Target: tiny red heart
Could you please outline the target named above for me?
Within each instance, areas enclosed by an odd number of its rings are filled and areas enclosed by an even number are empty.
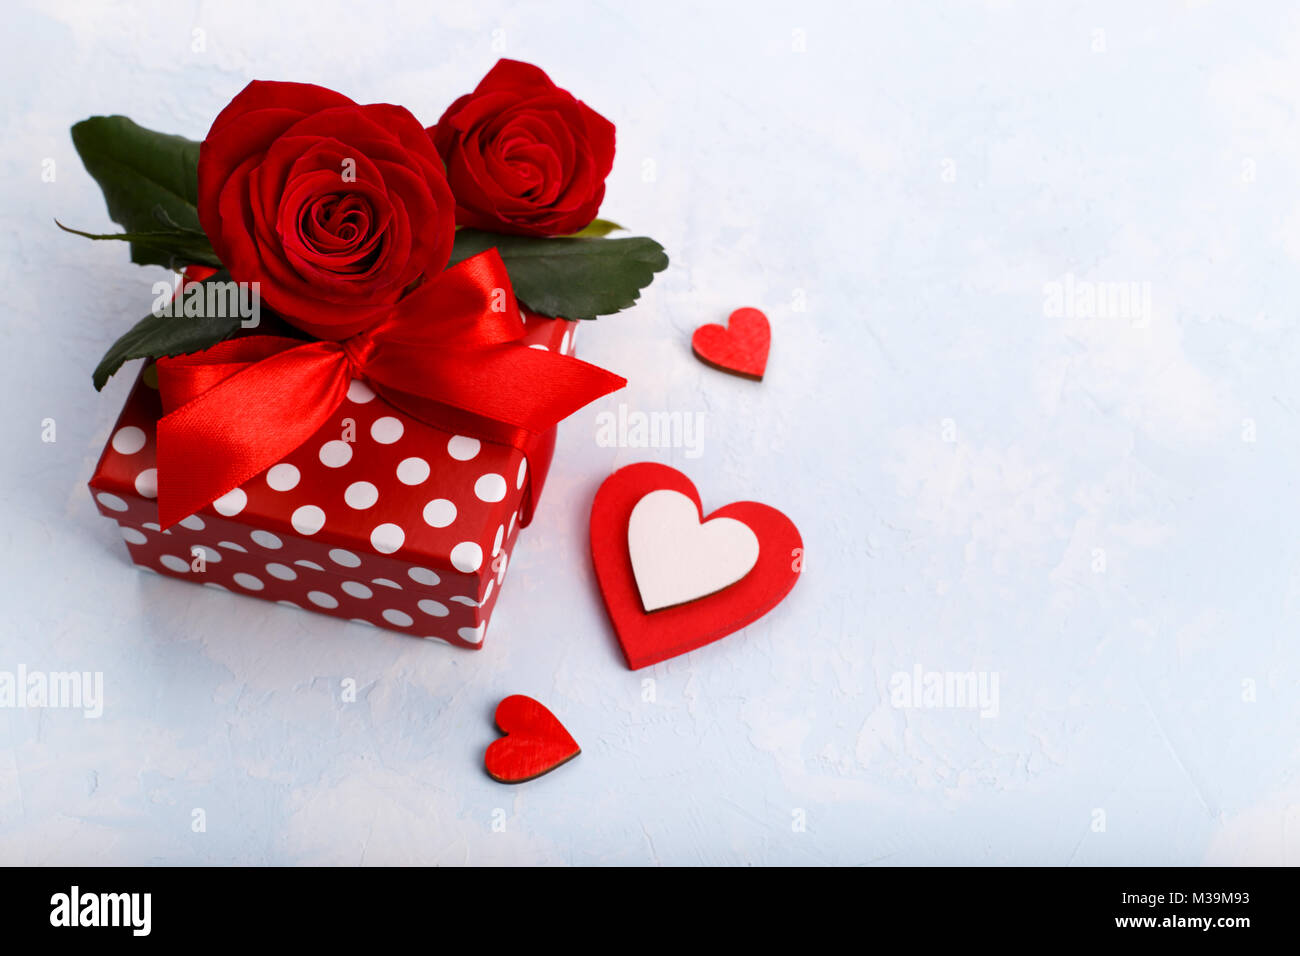
[[[754,308],[739,308],[730,315],[727,326],[707,324],[696,329],[692,337],[692,348],[697,357],[707,364],[720,370],[759,380],[763,377],[769,352],[771,332],[768,320],[764,313]]]
[[[581,752],[578,744],[561,723],[544,705],[526,695],[512,695],[502,700],[496,710],[494,719],[499,729],[506,735],[491,744],[486,750],[484,761],[487,774],[501,783],[518,783],[533,779],[547,773],[577,756]]]

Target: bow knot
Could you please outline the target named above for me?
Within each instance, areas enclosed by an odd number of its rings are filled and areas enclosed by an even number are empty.
[[[440,273],[403,299],[376,326],[340,342],[311,341],[266,335],[235,337],[196,354],[159,359],[157,379],[165,413],[158,423],[157,451],[159,524],[165,529],[257,475],[309,440],[343,402],[352,378],[362,378],[387,402],[415,419],[445,430],[471,434],[517,448],[530,458],[522,519],[526,524],[549,456],[552,429],[561,420],[597,398],[627,384],[624,379],[601,368],[548,350],[530,349],[520,343],[525,330],[503,261],[493,248]]]
[[[375,352],[376,344],[373,338],[368,331],[364,331],[339,343],[349,363],[349,367],[354,378],[364,377],[364,370]]]

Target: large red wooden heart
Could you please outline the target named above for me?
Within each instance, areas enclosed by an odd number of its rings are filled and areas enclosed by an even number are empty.
[[[629,669],[635,670],[687,652],[724,637],[762,617],[784,599],[794,585],[802,568],[803,546],[798,530],[783,513],[766,505],[748,501],[732,503],[710,514],[702,523],[717,518],[732,518],[749,527],[759,541],[759,555],[752,569],[737,581],[707,596],[647,613],[644,609],[629,548],[628,530],[633,508],[650,493],[665,488],[689,497],[702,514],[698,492],[688,477],[671,467],[653,463],[639,463],[620,469],[603,482],[592,503],[590,539],[597,580]]]
[[[512,695],[502,700],[496,710],[494,719],[499,729],[507,735],[490,744],[485,753],[485,767],[491,778],[504,783],[519,783],[539,777],[572,759],[580,753],[579,745],[554,715],[538,701],[523,695]]]
[[[770,325],[764,313],[755,308],[740,308],[730,315],[727,326],[707,324],[696,329],[692,337],[692,348],[697,357],[715,368],[758,380],[763,377],[770,347]]]

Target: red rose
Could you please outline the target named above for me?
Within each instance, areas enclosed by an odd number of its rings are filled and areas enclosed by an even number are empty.
[[[598,213],[615,150],[615,126],[552,82],[539,67],[502,58],[471,93],[458,98],[428,132],[447,167],[447,176],[456,199],[457,224],[490,231],[545,236],[571,234],[588,225]]]
[[[415,283],[446,268],[454,239],[454,202],[438,157],[421,125],[405,108],[389,105],[358,105],[341,94],[310,84],[253,81],[219,114],[202,145],[198,168],[198,206],[201,223],[222,263],[238,282],[261,282],[261,300],[292,323],[317,337],[336,340],[351,336],[371,325]]]

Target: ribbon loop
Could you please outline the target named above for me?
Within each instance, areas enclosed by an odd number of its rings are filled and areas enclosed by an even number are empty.
[[[343,403],[351,378],[363,378],[390,404],[424,423],[510,445],[530,456],[529,481],[537,481],[549,457],[549,432],[559,421],[595,399],[627,384],[622,378],[596,366],[554,352],[528,348],[520,343],[525,329],[504,264],[494,248],[452,267],[411,293],[375,326],[340,343],[258,335],[228,340],[196,354],[158,360],[159,386],[165,413],[158,423],[159,524],[165,529],[257,475],[306,442]],[[529,516],[535,496],[531,483],[524,504],[524,519]]]

